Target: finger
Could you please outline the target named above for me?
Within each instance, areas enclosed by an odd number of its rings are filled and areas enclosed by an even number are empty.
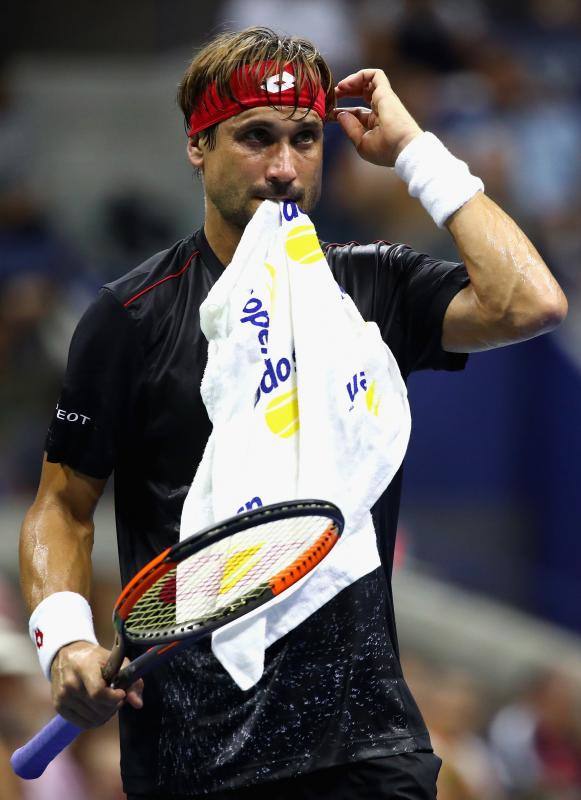
[[[83,684],[74,691],[63,691],[62,695],[55,705],[59,708],[72,708],[78,713],[83,713],[91,719],[94,724],[98,724],[111,716],[119,710],[125,701],[126,695],[123,690],[114,690],[104,686],[99,688],[96,692],[92,692]]]
[[[118,688],[113,688],[103,684],[102,686],[97,686],[93,689],[88,688],[87,690],[90,697],[91,697],[96,701],[112,705],[121,702],[125,699],[125,690]]]
[[[62,705],[57,706],[57,710],[60,715],[76,724],[80,727],[95,727],[102,724],[114,714],[119,709],[97,709],[78,697],[66,700]]]
[[[370,113],[371,109],[367,107],[361,106],[338,106],[331,111],[329,115],[337,117],[341,113],[346,112],[354,114],[358,116],[363,114]]]
[[[375,117],[374,113],[371,109],[364,107],[347,107],[336,108],[333,115],[336,121],[340,113],[349,113],[356,117],[363,125],[368,130],[372,128],[375,122]]]
[[[340,81],[335,88],[337,98],[348,96],[362,96],[368,99],[379,84],[384,83],[389,87],[389,82],[386,75],[382,70],[374,69],[363,69],[353,73]]]
[[[364,135],[367,131],[363,125],[356,117],[356,116],[348,112],[343,112],[338,115],[337,120],[348,137],[357,149],[358,149]]]
[[[134,708],[139,709],[143,708],[143,699],[142,697],[144,685],[143,679],[139,678],[127,689],[126,701]],[[121,666],[120,672],[130,664],[130,659],[125,658]]]
[[[126,697],[126,692],[122,689],[114,689],[103,684],[89,682],[87,686],[85,683],[85,690],[84,694],[88,702],[96,707],[104,710],[109,709],[114,709],[120,706],[124,701]]]
[[[60,704],[67,707],[74,707],[79,712],[81,708],[91,715],[96,715],[100,717],[112,714],[121,707],[125,699],[125,692],[121,691],[119,695],[113,699],[109,697],[104,698],[98,694],[92,696],[84,687],[73,693],[64,693],[60,701]]]
[[[110,715],[120,709],[126,700],[126,693],[122,692],[119,696],[114,699],[110,698],[102,698],[98,696],[87,696],[87,704],[99,714]]]
[[[348,75],[343,79],[338,82],[337,87],[343,87],[346,85],[361,85],[382,80],[388,81],[387,76],[383,70],[375,68],[364,68]]]
[[[84,714],[80,714],[73,710],[69,709],[61,709],[57,711],[62,717],[79,728],[84,729],[95,727],[94,723],[88,718]]]
[[[143,696],[142,698],[144,684],[142,679],[138,679],[128,690],[126,700],[133,708],[137,709],[141,709],[143,706]]]
[[[115,689],[107,685],[102,676],[100,668],[99,670],[85,673],[81,676],[83,681],[85,690],[88,696],[96,702],[114,705],[125,700],[125,692],[121,689]]]
[[[373,81],[378,70],[374,69],[362,69],[352,73],[339,81],[338,82],[336,88],[342,91],[350,91],[355,88],[360,87]]]
[[[143,679],[139,678],[127,690],[126,700],[133,708],[139,709],[143,707],[143,698],[142,698],[144,686]]]

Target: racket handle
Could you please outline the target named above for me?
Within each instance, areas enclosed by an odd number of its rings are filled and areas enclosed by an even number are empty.
[[[59,715],[57,715],[24,745],[13,753],[11,760],[11,765],[17,776],[26,779],[32,779],[40,777],[50,762],[84,730],[69,722]]]

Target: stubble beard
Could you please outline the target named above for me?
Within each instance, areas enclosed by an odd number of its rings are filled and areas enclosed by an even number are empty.
[[[257,194],[262,194],[254,190],[244,194],[227,190],[214,192],[208,192],[208,196],[225,221],[241,231],[245,229],[256,211]],[[304,212],[310,214],[317,204],[321,193],[320,184],[306,189],[303,195],[294,200]],[[278,198],[274,195],[267,197],[278,203]]]

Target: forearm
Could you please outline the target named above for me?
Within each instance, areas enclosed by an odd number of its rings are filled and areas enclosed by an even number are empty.
[[[523,339],[554,328],[566,315],[567,301],[561,289],[535,248],[515,222],[485,194],[478,193],[447,220],[446,225],[453,238],[470,277],[474,303],[478,304],[480,313],[506,327],[507,336],[514,330]]]
[[[34,503],[24,519],[20,540],[20,574],[23,597],[31,613],[45,597],[56,592],[67,591],[77,592],[88,598],[91,584],[91,555],[93,539],[93,522],[80,521],[69,511],[56,502],[46,499]]]
[[[97,644],[89,606],[78,594],[88,599],[91,582],[91,555],[93,540],[93,514],[106,482],[81,474],[63,464],[51,463],[45,457],[38,494],[23,523],[20,544],[21,581],[24,598],[32,614],[30,628],[37,647],[42,670],[51,681],[53,698],[57,711],[68,720],[79,727],[91,727],[106,721],[126,699],[135,709],[142,706],[141,693],[143,684],[140,680],[128,693],[105,686],[101,671],[110,653]]]
[[[336,108],[335,116],[361,156],[371,163],[395,168],[396,173],[405,181],[412,196],[417,197],[439,227],[446,226],[452,234],[470,277],[470,284],[456,295],[449,305],[444,319],[442,340],[445,350],[467,352],[494,347],[529,338],[556,327],[566,316],[568,301],[536,250],[512,219],[482,193],[482,182],[470,174],[467,165],[453,156],[433,134],[423,132],[393,91],[384,72],[376,69],[363,69],[340,81],[336,88],[337,98],[362,96],[372,108]]]
[[[45,457],[37,496],[23,522],[20,541],[20,561],[22,593],[31,612],[46,597],[57,592],[68,591],[75,592],[88,598],[91,581],[91,556],[94,529],[93,522],[93,513],[106,482],[76,472],[66,465],[49,462]]]

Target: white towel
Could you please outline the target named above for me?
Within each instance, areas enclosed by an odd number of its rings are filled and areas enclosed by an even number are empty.
[[[370,508],[388,486],[403,460],[410,434],[410,415],[406,388],[396,362],[374,322],[365,322],[349,296],[335,283],[310,219],[293,203],[263,202],[246,228],[232,261],[200,307],[201,327],[209,342],[208,360],[200,392],[214,426],[182,511],[180,539],[210,524],[247,509],[279,501],[313,497],[336,502],[346,520],[344,535],[329,556],[311,573],[266,606],[212,634],[212,651],[241,689],[250,689],[262,676],[265,648],[293,629],[343,589],[380,565]]]

